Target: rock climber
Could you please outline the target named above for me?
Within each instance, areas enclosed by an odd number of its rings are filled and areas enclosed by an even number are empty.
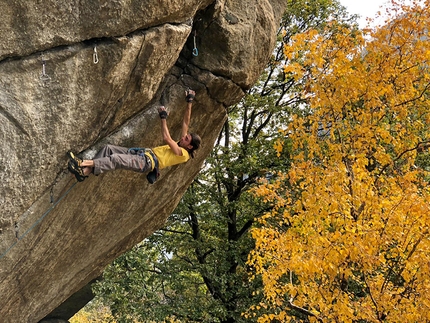
[[[78,181],[83,181],[91,174],[98,175],[116,169],[124,169],[142,173],[147,173],[147,179],[152,184],[159,178],[159,170],[167,167],[187,162],[190,157],[194,158],[194,151],[199,148],[202,139],[196,134],[188,132],[189,125],[191,116],[192,104],[195,97],[195,91],[191,90],[185,91],[187,106],[184,113],[181,136],[181,139],[177,142],[172,139],[167,124],[167,119],[168,113],[165,107],[161,106],[158,110],[160,116],[163,139],[166,145],[153,148],[129,148],[111,145],[107,145],[100,150],[92,160],[83,160],[70,151],[67,154],[69,158],[68,167],[69,171],[74,174]]]

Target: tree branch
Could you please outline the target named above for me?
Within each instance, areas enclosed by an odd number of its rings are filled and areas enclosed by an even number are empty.
[[[427,91],[430,87],[430,83],[428,83],[418,96],[409,100],[402,102],[394,106],[394,107],[398,107],[399,106],[404,105],[417,100],[421,98]]]
[[[192,236],[191,233],[187,232],[180,231],[163,228],[161,228],[158,230],[165,232],[175,233],[177,234],[188,235]]]
[[[425,140],[427,141],[420,142],[413,148],[408,149],[399,154],[393,161],[393,163],[397,161],[404,155],[409,152],[416,150],[417,150],[423,145],[430,143],[430,140]],[[387,163],[382,167],[380,171],[376,176],[376,178],[374,183],[375,187],[377,183],[378,182],[380,177],[382,174],[391,163]]]
[[[253,225],[254,221],[253,219],[249,220],[248,220],[241,229],[241,230],[237,232],[237,239],[239,239],[243,234],[247,232],[249,228]]]
[[[316,318],[318,322],[323,322],[322,318],[319,317],[319,316],[304,308],[293,304],[293,298],[291,298],[288,302],[288,306],[292,309],[293,309],[307,316],[311,316]]]

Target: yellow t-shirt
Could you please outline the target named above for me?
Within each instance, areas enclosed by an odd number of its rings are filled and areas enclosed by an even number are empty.
[[[169,145],[166,145],[162,146],[156,147],[152,149],[153,152],[156,156],[158,160],[159,164],[159,169],[163,169],[163,168],[187,162],[190,158],[189,154],[187,150],[181,147],[180,147],[182,151],[182,156],[179,156],[174,153],[171,149]]]

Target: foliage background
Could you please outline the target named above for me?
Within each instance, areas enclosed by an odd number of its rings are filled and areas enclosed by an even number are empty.
[[[265,300],[259,306],[277,308],[276,313],[261,317],[259,322],[288,321],[294,317],[292,310],[301,311],[310,322],[425,322],[429,320],[429,200],[428,174],[429,112],[428,90],[430,83],[428,64],[430,55],[428,28],[429,16],[425,6],[402,7],[394,3],[391,20],[384,27],[364,34],[333,21],[332,34],[310,31],[295,36],[291,46],[285,47],[285,54],[292,63],[284,70],[299,79],[307,79],[305,88],[309,103],[307,115],[296,116],[285,132],[285,138],[275,146],[279,152],[292,141],[292,167],[272,182],[267,180],[255,192],[275,207],[260,220],[264,227],[253,229],[256,247],[249,261],[263,278]]]

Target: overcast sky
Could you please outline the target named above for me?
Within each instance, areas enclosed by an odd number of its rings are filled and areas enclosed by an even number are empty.
[[[375,18],[377,12],[379,11],[381,6],[386,5],[391,2],[389,0],[340,0],[340,3],[347,8],[348,12],[352,14],[358,14],[362,16],[359,20],[360,27],[364,27],[367,25],[366,21],[366,17]]]

